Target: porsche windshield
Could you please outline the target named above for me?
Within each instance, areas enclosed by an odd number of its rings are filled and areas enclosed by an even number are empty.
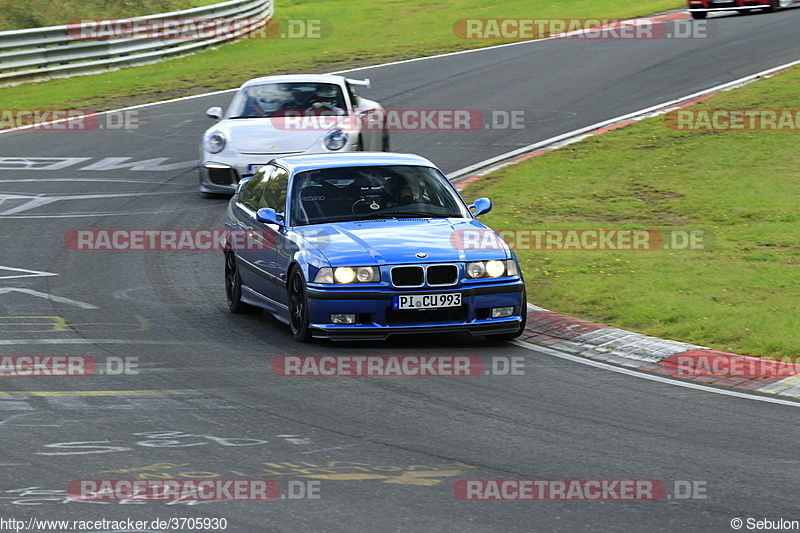
[[[258,118],[278,116],[287,111],[298,112],[312,112],[325,111],[340,115],[345,114],[346,107],[341,88],[335,84],[325,83],[312,83],[293,82],[289,83],[270,83],[248,86],[239,91],[232,101],[229,111],[229,118]]]
[[[291,225],[304,225],[329,222],[391,218],[471,218],[470,214],[461,198],[438,171],[428,167],[404,166],[372,166],[333,168],[303,172],[294,177],[292,184]]]

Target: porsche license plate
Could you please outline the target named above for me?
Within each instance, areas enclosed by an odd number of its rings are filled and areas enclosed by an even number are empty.
[[[260,164],[249,164],[248,167],[248,174],[254,174],[261,168],[266,165]]]
[[[436,294],[400,295],[393,296],[393,308],[399,310],[428,309],[450,307],[460,307],[462,303],[461,298],[461,293],[438,293]]]

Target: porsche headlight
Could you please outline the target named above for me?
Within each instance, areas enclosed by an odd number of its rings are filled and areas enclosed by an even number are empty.
[[[476,279],[479,278],[495,278],[505,276],[514,276],[518,275],[518,270],[515,262],[512,258],[508,260],[496,260],[472,262],[466,264],[466,273],[468,278]]]
[[[354,267],[345,266],[333,268],[327,267],[320,269],[314,280],[315,283],[333,284],[368,283],[380,281],[380,274],[377,267],[366,266]]]
[[[326,147],[330,150],[334,151],[342,149],[346,145],[348,138],[348,134],[338,128],[326,134],[324,139],[324,143]]]
[[[214,131],[207,137],[206,142],[206,147],[209,152],[214,153],[218,153],[223,150],[226,144],[226,136],[222,132],[218,131]]]

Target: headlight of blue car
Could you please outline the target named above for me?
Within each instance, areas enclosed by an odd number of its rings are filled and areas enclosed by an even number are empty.
[[[495,278],[505,276],[514,276],[518,275],[518,270],[515,262],[512,258],[511,260],[496,260],[472,262],[466,264],[466,269],[467,277],[472,279],[483,278]]]
[[[380,281],[380,274],[378,268],[370,266],[350,267],[349,266],[332,268],[328,267],[321,268],[315,277],[314,283],[330,284],[339,283],[339,284],[360,283],[375,283]]]

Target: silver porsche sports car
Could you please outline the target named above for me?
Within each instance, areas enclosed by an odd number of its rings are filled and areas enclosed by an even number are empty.
[[[383,123],[384,119],[383,107],[378,103],[359,96],[354,87],[369,87],[369,80],[356,80],[334,75],[282,75],[250,79],[239,88],[225,112],[219,107],[211,107],[205,114],[218,121],[204,133],[200,148],[200,191],[212,194],[233,194],[240,179],[252,175],[261,167],[274,158],[298,154],[361,151],[389,151],[388,133]]]

